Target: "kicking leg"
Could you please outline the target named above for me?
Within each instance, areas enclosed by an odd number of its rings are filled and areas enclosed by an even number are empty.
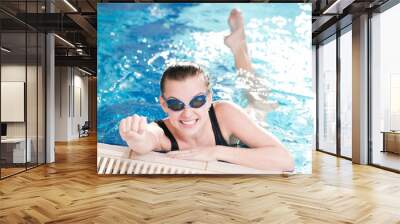
[[[253,70],[251,65],[250,58],[248,53],[247,46],[245,38],[243,19],[241,12],[237,9],[233,9],[230,14],[228,19],[228,23],[231,31],[231,34],[225,37],[224,42],[226,46],[230,48],[233,54],[235,61],[236,68],[239,70],[244,70],[248,72],[252,72]]]
[[[228,23],[231,31],[231,34],[225,37],[224,42],[227,47],[229,47],[233,54],[235,62],[236,69],[238,70],[238,76],[243,79],[243,83],[247,86],[246,92],[246,96],[248,100],[248,105],[245,109],[249,114],[252,117],[259,121],[263,127],[267,127],[264,121],[267,113],[273,110],[277,107],[277,103],[268,103],[267,100],[268,91],[267,91],[265,86],[259,81],[255,75],[252,67],[250,58],[247,47],[245,34],[244,27],[243,17],[240,11],[236,9],[233,9],[230,14],[228,19]]]

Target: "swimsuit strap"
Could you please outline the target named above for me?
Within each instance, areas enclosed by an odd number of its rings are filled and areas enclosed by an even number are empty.
[[[175,151],[179,150],[179,147],[176,140],[165,124],[163,120],[159,120],[154,122],[157,123],[160,127],[161,128],[163,129],[164,133],[169,140],[170,140],[171,144],[171,151]]]
[[[215,141],[216,145],[221,145],[228,146],[228,144],[224,138],[220,129],[218,122],[213,105],[211,105],[209,112],[210,119],[212,127],[213,133],[214,133]]]

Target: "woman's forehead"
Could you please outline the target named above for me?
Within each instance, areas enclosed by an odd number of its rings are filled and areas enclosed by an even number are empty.
[[[190,77],[186,79],[182,80],[166,80],[165,85],[164,97],[173,97],[181,99],[190,99],[194,96],[200,94],[198,93],[203,93],[207,92],[207,86],[204,79],[194,76],[196,77]]]

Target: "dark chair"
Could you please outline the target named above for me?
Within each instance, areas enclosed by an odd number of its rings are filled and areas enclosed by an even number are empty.
[[[89,135],[89,131],[90,127],[89,121],[85,121],[84,125],[80,127],[80,125],[78,124],[79,138],[82,137],[87,137]]]

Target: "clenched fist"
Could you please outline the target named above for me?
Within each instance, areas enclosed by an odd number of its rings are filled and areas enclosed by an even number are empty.
[[[141,116],[135,114],[135,115],[126,118],[121,120],[119,128],[120,135],[122,138],[128,145],[130,149],[139,154],[143,154],[152,151],[154,146],[154,135],[148,130],[147,117]]]

